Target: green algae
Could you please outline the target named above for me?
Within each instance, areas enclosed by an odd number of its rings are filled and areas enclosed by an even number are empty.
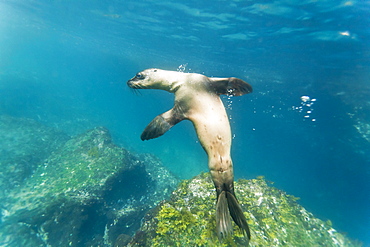
[[[362,246],[353,242],[332,228],[332,224],[316,218],[309,212],[297,203],[298,198],[286,194],[285,192],[271,186],[262,176],[257,179],[247,180],[240,180],[235,183],[235,190],[239,201],[245,213],[252,234],[252,238],[249,246],[303,246],[342,246]],[[246,242],[234,223],[234,236],[220,242],[215,233],[215,192],[208,173],[204,173],[190,180],[183,181],[173,195],[170,200],[162,203],[142,225],[146,226],[140,230],[140,246],[246,246]],[[128,246],[137,246],[136,237]]]
[[[99,158],[100,154],[99,152],[99,148],[96,146],[93,147],[89,150],[87,154],[92,157],[95,158]]]
[[[214,188],[208,173],[203,173],[192,180],[185,180],[180,183],[177,190],[173,194],[171,200],[163,203],[158,207],[158,211],[154,214],[152,219],[145,223],[147,230],[147,236],[153,236],[146,238],[146,242],[141,242],[141,246],[237,246],[238,243],[245,243],[244,237],[238,231],[235,226],[235,239],[227,239],[221,244],[214,232],[216,226],[214,214],[216,198]],[[136,246],[133,241],[130,246]]]

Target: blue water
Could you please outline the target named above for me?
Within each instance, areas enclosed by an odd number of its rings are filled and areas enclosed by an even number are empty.
[[[158,139],[142,142],[139,137],[145,126],[157,115],[172,107],[173,95],[166,92],[147,90],[138,95],[129,90],[125,83],[139,71],[152,67],[175,70],[182,66],[186,72],[194,72],[217,77],[239,77],[253,85],[254,92],[243,97],[223,98],[229,114],[234,136],[232,151],[236,177],[249,179],[261,175],[274,182],[275,186],[301,198],[299,202],[322,220],[330,219],[337,230],[370,245],[370,36],[369,1],[294,0],[286,1],[113,1],[48,1],[0,0],[0,114],[32,118],[73,135],[99,125],[109,128],[116,143],[136,152],[155,153],[171,171],[181,178],[189,178],[207,169],[207,158],[200,146],[191,124],[184,121]],[[300,96],[309,96],[311,101],[303,102]]]

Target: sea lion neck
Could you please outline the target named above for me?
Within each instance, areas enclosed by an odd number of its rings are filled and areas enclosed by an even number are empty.
[[[169,85],[169,90],[166,90],[171,93],[176,93],[178,90],[183,84],[183,82],[176,80],[169,83],[170,87]]]

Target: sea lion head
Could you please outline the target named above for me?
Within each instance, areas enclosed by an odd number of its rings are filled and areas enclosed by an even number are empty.
[[[137,73],[136,75],[127,82],[127,84],[130,88],[137,89],[159,89],[168,91],[172,91],[175,83],[173,79],[171,79],[175,76],[171,74],[175,73],[179,73],[177,72],[168,71],[154,68],[150,68],[152,69],[147,69]]]
[[[222,94],[231,96],[240,96],[252,92],[252,86],[240,79],[232,77],[228,78],[212,78],[196,73],[185,73],[176,71],[160,70],[162,69],[151,68],[139,72],[131,79],[126,83],[130,88],[137,89],[159,89],[174,93],[185,84],[188,92],[199,91],[206,91],[207,93],[220,95]]]

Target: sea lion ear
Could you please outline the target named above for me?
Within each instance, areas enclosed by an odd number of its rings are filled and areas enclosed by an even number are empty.
[[[229,77],[231,78],[209,78],[210,80],[211,87],[213,87],[216,91],[216,93],[220,95],[220,94],[236,96],[240,96],[245,94],[250,93],[253,91],[252,86],[246,82],[240,79],[233,77]]]

